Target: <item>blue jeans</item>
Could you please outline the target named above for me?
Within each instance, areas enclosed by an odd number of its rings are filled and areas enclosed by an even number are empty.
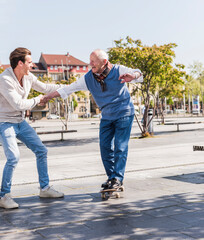
[[[128,144],[130,136],[134,115],[131,116],[123,117],[119,119],[112,121],[114,120],[103,120],[102,118],[100,125],[100,148],[101,156],[105,170],[109,180],[113,178],[116,178],[122,182],[124,178],[125,169],[126,165],[128,150]]]
[[[19,160],[20,156],[19,149],[16,140],[16,138],[23,142],[27,147],[33,151],[36,156],[38,174],[39,178],[40,187],[43,188],[49,185],[49,180],[47,166],[47,148],[45,147],[35,131],[26,121],[23,121],[19,123],[0,122],[0,141],[2,144],[7,160],[3,172],[0,196],[3,197],[6,193],[10,193],[11,189],[12,179],[13,172]]]

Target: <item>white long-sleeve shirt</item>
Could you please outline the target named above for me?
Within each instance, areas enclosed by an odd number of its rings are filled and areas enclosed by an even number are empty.
[[[23,88],[20,84],[14,73],[12,68],[7,68],[0,76],[0,122],[6,122],[17,123],[21,122],[24,118],[25,114],[25,110],[29,110],[36,106],[40,101],[40,97],[35,97],[31,99],[27,99],[30,92],[31,88],[39,92],[44,93],[49,93],[57,90],[61,85],[50,84],[46,84],[40,81],[30,72],[29,75],[25,75],[22,80]]]
[[[65,99],[72,93],[78,91],[88,91],[88,89],[85,80],[85,76],[82,76],[76,81],[71,84],[58,89],[57,91],[63,99]],[[143,75],[141,75],[141,71],[138,69],[134,69],[126,67],[122,65],[120,65],[119,71],[119,75],[122,75],[128,73],[134,73],[136,74],[136,78],[135,79],[130,82],[132,83],[139,83],[143,82]]]

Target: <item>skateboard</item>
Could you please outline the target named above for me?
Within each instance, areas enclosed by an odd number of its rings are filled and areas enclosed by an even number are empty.
[[[124,190],[124,186],[120,186],[119,188],[115,189],[103,189],[100,191],[101,195],[101,197],[103,200],[107,200],[111,197],[121,198],[120,197],[120,192],[123,192]]]

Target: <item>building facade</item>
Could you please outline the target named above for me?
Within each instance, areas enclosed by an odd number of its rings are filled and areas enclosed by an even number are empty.
[[[46,54],[41,53],[40,59],[39,62],[47,71],[48,77],[51,77],[53,81],[56,81],[67,80],[72,76],[79,77],[83,75],[88,72],[88,64],[74,57],[68,53],[66,55]]]

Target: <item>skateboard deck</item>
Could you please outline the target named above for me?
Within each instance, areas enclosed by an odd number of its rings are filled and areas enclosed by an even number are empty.
[[[115,189],[103,189],[100,191],[101,195],[102,200],[103,199],[107,199],[106,200],[110,198],[111,197],[121,198],[120,197],[120,192],[123,192],[124,190],[124,186],[120,186],[119,188]]]

